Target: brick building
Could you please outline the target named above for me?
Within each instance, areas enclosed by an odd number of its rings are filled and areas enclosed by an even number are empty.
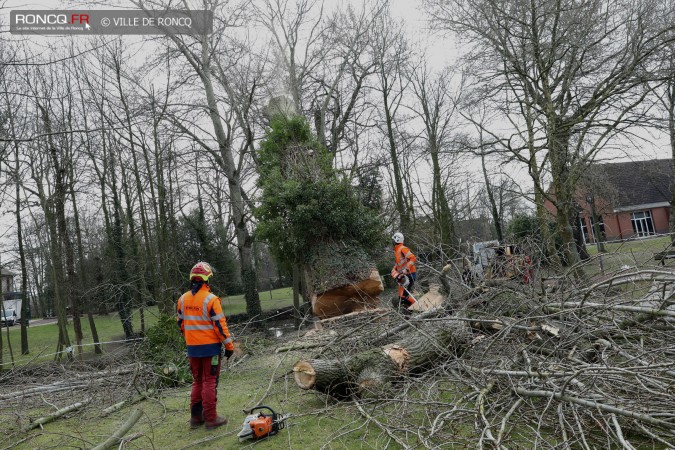
[[[600,164],[591,166],[580,183],[574,198],[579,210],[578,226],[586,243],[595,243],[595,238],[592,224],[593,208],[600,228],[607,241],[642,237],[669,232],[670,203],[673,189],[673,173],[670,159],[653,160]],[[555,207],[547,200],[545,207],[555,215]]]

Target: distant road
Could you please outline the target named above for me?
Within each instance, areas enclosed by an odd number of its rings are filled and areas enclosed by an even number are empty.
[[[34,327],[46,325],[53,324],[57,322],[57,318],[50,318],[48,319],[36,319],[30,320],[30,324],[29,325],[30,327]]]

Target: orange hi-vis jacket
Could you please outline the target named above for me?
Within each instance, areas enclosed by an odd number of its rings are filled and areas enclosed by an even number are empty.
[[[234,350],[233,340],[227,326],[220,299],[216,295],[211,293],[208,285],[203,285],[197,293],[193,295],[191,291],[184,293],[179,299],[177,305],[177,321],[186,341],[189,357],[205,357],[220,354],[221,348],[221,343],[225,343],[225,349]]]
[[[403,243],[399,243],[394,247],[395,259],[396,263],[393,270],[403,273],[405,269],[409,273],[416,273],[416,267],[414,263],[418,260],[408,247],[404,246]]]

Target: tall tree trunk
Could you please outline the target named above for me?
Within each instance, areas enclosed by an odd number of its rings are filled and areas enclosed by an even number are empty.
[[[671,152],[671,169],[674,175],[675,173],[675,79],[671,79],[668,84],[667,93],[667,100],[666,104],[668,107],[668,124]],[[670,203],[670,212],[669,225],[672,242],[675,242],[675,178],[674,176],[673,186],[671,186],[672,191],[672,195]]]
[[[571,223],[574,217],[574,202],[573,195],[574,184],[570,179],[568,155],[569,137],[569,131],[561,128],[564,127],[556,117],[549,116],[547,128],[547,141],[551,163],[551,173],[553,181],[553,188],[555,197],[556,215],[556,225],[557,231],[561,237],[566,263],[571,266],[576,266],[580,259]]]
[[[262,319],[262,311],[257,286],[257,276],[254,265],[253,245],[253,239],[247,228],[247,217],[241,180],[232,154],[231,143],[226,135],[218,109],[216,97],[212,83],[210,66],[208,62],[210,57],[208,44],[203,40],[202,51],[202,61],[206,62],[202,70],[201,77],[204,85],[209,114],[213,124],[219,148],[219,161],[228,181],[236,239],[241,263],[241,275],[246,303],[247,313],[250,319]]]
[[[133,274],[133,280],[128,280],[134,285],[133,290],[133,304],[139,308],[139,312],[141,316],[141,332],[144,332],[144,312],[142,299],[145,283],[144,266],[141,262],[136,226],[134,216],[132,200],[129,187],[128,174],[125,163],[121,161],[120,164],[121,173],[120,173],[122,188],[126,206],[126,221],[128,228],[128,239],[130,247],[131,258],[129,259],[130,267],[126,272]]]
[[[51,121],[47,107],[38,103],[37,105],[41,112],[43,122],[45,126],[45,131],[49,134],[47,138],[49,153],[54,172],[54,185],[53,202],[57,229],[60,239],[58,245],[62,244],[65,254],[66,271],[65,286],[65,293],[70,301],[73,320],[73,324],[78,352],[83,351],[81,346],[83,337],[80,318],[81,311],[80,300],[74,288],[76,281],[74,266],[74,254],[72,242],[69,236],[65,211],[65,205],[67,192],[65,184],[66,172],[65,162],[59,156],[56,145],[51,134],[52,130]]]
[[[450,258],[454,257],[457,251],[457,243],[454,218],[449,206],[445,192],[445,188],[442,177],[442,173],[439,158],[439,148],[435,137],[432,133],[430,136],[430,154],[432,161],[432,203],[436,216],[435,224],[445,251],[447,251]]]
[[[77,247],[80,277],[79,278],[80,283],[79,288],[81,293],[84,293],[89,284],[89,280],[88,273],[84,266],[85,261],[84,248],[82,241],[82,234],[79,217],[79,212],[75,195],[74,183],[75,183],[74,165],[70,165],[69,179],[70,195],[72,202],[74,220],[75,234],[77,242]],[[86,312],[88,321],[94,344],[94,350],[96,354],[101,354],[102,350],[94,317],[94,303],[91,296],[83,297],[83,306]],[[109,230],[109,222],[106,205],[105,186],[102,176],[92,154],[90,135],[86,132],[84,145],[86,146],[87,152],[91,158],[101,185],[102,207],[104,215],[105,230]],[[85,129],[89,129],[88,118],[87,114],[83,114],[84,125]],[[81,101],[82,110],[86,111],[83,95]],[[75,80],[78,84],[78,88],[82,91],[79,78]]]
[[[16,206],[17,236],[21,271],[21,297],[22,301],[21,312],[21,354],[25,355],[29,353],[29,349],[27,329],[30,312],[30,305],[27,290],[28,277],[25,252],[23,240],[23,226],[21,216],[20,185],[19,179],[20,179],[19,147],[18,142],[14,141],[15,145],[15,157],[16,161],[15,168],[15,184]]]
[[[402,175],[402,170],[395,140],[393,124],[393,117],[389,103],[388,92],[388,88],[385,83],[383,87],[383,103],[389,148],[390,158],[392,164],[394,180],[394,187],[395,207],[400,219],[400,232],[405,233],[411,230],[411,222],[404,196],[405,192]]]
[[[124,188],[129,218],[130,234],[132,249],[136,266],[135,272],[139,278],[138,283],[139,288],[136,295],[141,317],[141,332],[144,333],[144,298],[149,297],[149,292],[147,288],[146,273],[148,268],[147,259],[152,257],[152,251],[150,245],[150,240],[147,222],[143,185],[140,176],[140,172],[138,163],[135,139],[132,127],[132,121],[130,109],[122,86],[120,58],[114,58],[115,69],[118,92],[124,109],[127,135],[130,153],[132,158],[134,179],[139,205],[139,219],[145,250],[143,254],[139,251],[139,245],[134,226],[128,189],[126,186],[126,178]]]
[[[30,312],[30,305],[27,293],[27,273],[26,258],[23,239],[23,225],[21,215],[21,202],[20,181],[21,177],[20,170],[20,148],[18,140],[14,140],[15,171],[14,171],[16,215],[18,248],[21,268],[21,297],[22,301],[21,312],[21,354],[25,355],[29,353],[29,348],[27,328]],[[13,110],[6,95],[8,111],[9,111],[8,117],[12,136],[17,136],[14,119]],[[2,351],[0,345],[0,353]]]
[[[523,105],[523,115],[526,123],[527,131],[527,146],[529,155],[528,162],[528,171],[533,182],[534,189],[535,211],[536,217],[541,239],[544,246],[542,250],[551,265],[555,267],[561,267],[561,262],[555,244],[555,240],[549,227],[550,219],[550,215],[545,207],[546,195],[543,188],[543,183],[542,170],[537,161],[537,156],[538,150],[536,142],[535,124],[537,120],[527,94],[525,91],[525,101]]]
[[[247,228],[248,217],[240,172],[234,160],[231,140],[226,133],[218,107],[217,97],[213,86],[212,67],[213,50],[210,45],[209,36],[203,35],[199,41],[201,53],[196,52],[175,36],[169,36],[201,79],[207,103],[208,113],[214,127],[215,137],[218,144],[218,152],[213,152],[209,149],[227,179],[229,189],[233,223],[235,228],[235,235],[241,266],[241,275],[244,291],[247,313],[251,319],[262,319],[262,311],[257,286],[257,276],[254,264],[253,245],[253,239]],[[296,105],[300,103],[299,93],[293,93]],[[258,326],[263,326],[263,322],[253,322]]]
[[[61,359],[63,348],[69,348],[71,344],[67,328],[67,317],[65,291],[65,277],[63,270],[62,242],[57,230],[58,226],[57,202],[58,195],[55,191],[48,198],[41,183],[38,187],[41,205],[45,215],[45,222],[47,226],[49,235],[50,259],[51,279],[54,292],[54,307],[56,311],[59,334],[57,342],[55,359]],[[37,103],[37,107],[40,109],[43,121],[48,137],[49,157],[53,160],[56,150],[51,137],[51,125],[47,111],[43,106]],[[58,162],[54,167],[56,178],[62,175]],[[67,352],[68,359],[72,359],[72,352]]]
[[[73,165],[71,165],[70,178],[69,183],[70,195],[72,202],[74,221],[74,228],[77,243],[78,261],[78,269],[80,274],[78,288],[80,294],[83,293],[89,281],[87,271],[84,266],[84,249],[82,241],[82,235],[77,204],[74,187],[74,180]],[[96,354],[101,354],[102,351],[95,321],[93,315],[91,298],[86,298],[82,294],[84,309],[87,315],[89,325],[93,340],[95,344],[94,349]]]
[[[487,170],[485,162],[485,154],[483,150],[481,153],[481,161],[482,171],[484,178],[486,192],[490,206],[497,238],[500,242],[504,242],[502,223],[502,217],[498,206],[495,199],[494,192]]]
[[[111,149],[110,154],[111,186],[113,201],[113,214],[112,237],[111,243],[115,257],[115,265],[116,269],[113,278],[115,285],[119,286],[119,291],[116,295],[116,306],[125,335],[126,339],[131,339],[133,336],[133,329],[129,307],[131,300],[129,294],[129,290],[126,284],[129,280],[126,264],[126,254],[124,246],[124,241],[122,219],[122,207],[117,188],[116,175],[115,177],[116,164],[114,155],[115,151]]]
[[[49,233],[49,242],[51,258],[51,262],[50,267],[52,284],[54,292],[54,308],[56,312],[59,335],[57,343],[55,359],[60,359],[64,348],[71,347],[67,326],[67,320],[66,303],[63,292],[64,277],[62,270],[62,259],[57,230],[56,219],[53,212],[53,207],[51,201],[47,201],[43,207],[45,214],[45,221],[47,225]],[[72,353],[68,353],[68,359],[72,357]]]

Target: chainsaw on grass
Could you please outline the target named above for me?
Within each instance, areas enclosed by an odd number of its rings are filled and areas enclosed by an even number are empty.
[[[282,429],[286,427],[285,422],[289,415],[280,415],[267,406],[258,406],[244,412],[248,414],[244,422],[242,430],[238,434],[240,443],[248,439],[257,440],[272,436],[278,433]],[[269,413],[260,412],[253,413],[259,410],[269,411]]]

